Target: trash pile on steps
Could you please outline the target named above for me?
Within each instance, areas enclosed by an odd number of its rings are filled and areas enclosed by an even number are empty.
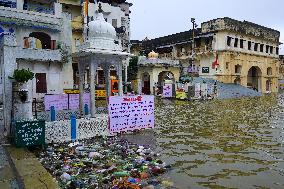
[[[124,139],[120,139],[117,137],[100,137],[71,143],[57,144],[49,145],[46,150],[41,152],[39,156],[39,160],[43,165],[57,180],[61,188],[72,189],[83,189],[87,188],[94,189],[143,189],[166,188],[173,188],[173,183],[168,179],[163,178],[163,175],[171,168],[159,159],[159,154],[155,153],[149,148],[131,143]]]

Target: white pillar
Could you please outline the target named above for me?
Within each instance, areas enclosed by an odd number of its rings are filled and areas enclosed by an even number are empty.
[[[95,117],[96,111],[95,100],[96,102],[95,95],[95,80],[97,65],[95,65],[95,62],[91,62],[89,66],[90,76],[90,96],[91,94],[90,98],[91,102],[90,105],[91,117]]]
[[[106,88],[105,86],[106,90],[106,98],[107,100],[110,95],[110,91],[111,93],[110,88],[110,83],[109,70],[109,66],[107,65],[103,67],[104,71],[105,80],[106,84]]]
[[[81,64],[85,64],[81,61],[83,60],[79,60],[78,66],[79,70],[79,92],[80,90],[79,99],[79,104],[81,116],[85,115],[84,114],[84,103],[83,99],[84,91],[84,75],[85,69],[84,65]]]
[[[123,96],[123,92],[122,77],[122,62],[119,62],[118,69],[118,77],[119,81],[118,86],[119,96]]]
[[[126,84],[128,79],[127,74],[127,64],[125,64],[124,67],[124,80]],[[124,89],[126,93],[127,91],[127,87],[125,84],[125,89]]]
[[[18,10],[23,10],[24,0],[18,0],[16,1],[17,5],[16,6]]]
[[[54,3],[54,15],[58,17],[61,17],[62,15],[61,16],[62,12],[62,4],[60,3]]]

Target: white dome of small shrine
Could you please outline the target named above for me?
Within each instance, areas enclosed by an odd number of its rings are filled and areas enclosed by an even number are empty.
[[[110,23],[106,22],[104,18],[102,13],[98,13],[96,18],[88,24],[89,26],[89,38],[104,37],[114,39],[116,39],[116,33],[115,29]]]
[[[159,56],[160,55],[152,50],[148,55],[148,58],[151,59],[157,59]]]

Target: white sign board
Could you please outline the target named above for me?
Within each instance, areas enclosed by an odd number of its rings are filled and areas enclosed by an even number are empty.
[[[202,83],[201,86],[201,96],[203,97],[207,97],[207,84],[206,83]]]
[[[109,97],[109,103],[108,107],[109,117],[109,130],[111,134],[115,133],[128,131],[139,130],[149,128],[154,128],[154,96],[150,95],[137,95],[135,96],[113,96]]]
[[[201,93],[200,95],[201,91],[201,87],[200,83],[196,83],[195,86],[195,97],[198,97],[196,98],[200,97]]]
[[[163,97],[167,98],[171,98],[173,96],[172,91],[173,93],[172,84],[167,84],[163,86]]]

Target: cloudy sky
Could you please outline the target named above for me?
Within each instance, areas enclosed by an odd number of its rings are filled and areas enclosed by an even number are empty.
[[[149,38],[155,38],[191,29],[190,17],[196,18],[196,21],[199,26],[204,22],[214,18],[229,17],[239,20],[245,20],[275,29],[281,32],[281,36],[280,41],[284,43],[284,0],[201,0],[143,0],[129,0],[127,1],[133,3],[131,16],[131,24],[132,34],[131,39],[136,39],[143,40],[146,36]],[[281,47],[281,54],[284,54],[284,44]]]

